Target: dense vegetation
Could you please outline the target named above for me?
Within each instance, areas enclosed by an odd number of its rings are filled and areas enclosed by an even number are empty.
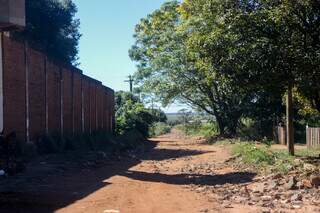
[[[273,128],[279,123],[284,121],[284,96],[289,87],[294,87],[296,125],[304,125],[307,123],[319,125],[320,99],[320,3],[316,0],[283,0],[279,1],[265,0],[244,1],[234,0],[184,0],[183,2],[173,1],[164,4],[157,10],[140,21],[135,30],[135,43],[129,52],[130,56],[137,64],[138,70],[135,75],[143,90],[153,94],[165,105],[177,101],[191,105],[196,109],[206,113],[216,120],[220,135],[235,136],[244,127],[253,129],[259,138],[267,137],[272,138],[273,134]]]
[[[138,97],[131,93],[127,92],[120,91],[116,93],[116,101],[115,99],[116,105],[115,107],[116,111],[116,132],[118,135],[122,135],[131,131],[136,131],[140,132],[143,136],[147,137],[152,135],[154,130],[150,132],[151,127],[156,123],[162,122],[166,122],[167,119],[165,113],[160,110],[156,109],[150,109],[145,106]]]
[[[22,32],[16,33],[16,36],[25,38],[29,43],[31,45],[42,50],[51,56],[67,64],[77,64],[78,47],[78,43],[81,36],[79,32],[80,23],[79,19],[74,18],[77,11],[76,5],[70,0],[26,0],[26,29]]]

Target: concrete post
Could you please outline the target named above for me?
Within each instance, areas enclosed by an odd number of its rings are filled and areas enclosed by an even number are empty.
[[[3,63],[3,35],[1,31],[0,34],[0,131],[1,133],[4,129],[4,111],[3,99],[4,101],[3,94],[3,68],[4,70]]]

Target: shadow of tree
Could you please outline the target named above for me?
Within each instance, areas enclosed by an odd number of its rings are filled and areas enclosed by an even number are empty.
[[[251,173],[230,173],[222,175],[205,175],[183,174],[170,175],[164,174],[155,174],[143,172],[131,171],[129,169],[138,164],[143,160],[156,160],[154,161],[200,155],[211,152],[205,151],[182,149],[175,149],[177,150],[156,148],[157,142],[151,142],[146,145],[148,151],[138,156],[138,159],[127,158],[123,158],[119,161],[117,160],[105,162],[104,166],[100,168],[84,169],[79,165],[79,166],[69,171],[57,172],[53,170],[44,174],[33,174],[24,177],[23,174],[18,177],[12,177],[5,181],[0,181],[0,213],[21,213],[52,213],[60,209],[70,205],[88,196],[109,184],[105,181],[113,176],[120,175],[137,180],[155,182],[160,182],[179,185],[195,183],[205,185],[212,185],[230,183],[236,184],[250,182],[255,175]],[[66,164],[63,160],[59,159],[60,164]],[[43,166],[47,167],[53,166],[48,163]],[[57,164],[56,160],[53,164]]]
[[[228,184],[226,183],[233,184],[239,184],[251,182],[256,175],[255,173],[243,172],[235,172],[223,174],[207,175],[183,174],[175,174],[173,175],[157,173],[150,173],[135,171],[128,171],[121,175],[133,179],[143,181],[164,183],[178,185],[196,184],[199,185],[211,185],[209,186]]]
[[[191,156],[195,156],[210,153],[214,153],[214,151],[201,151],[197,150],[181,149],[157,149],[159,148],[151,150],[147,155],[145,155],[139,156],[141,160],[154,160],[158,161],[163,160],[177,158],[181,158]]]

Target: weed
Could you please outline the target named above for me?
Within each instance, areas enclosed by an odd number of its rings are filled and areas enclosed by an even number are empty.
[[[246,142],[242,143],[237,143],[233,148],[233,153],[240,158],[242,162],[256,169],[261,172],[273,172],[286,174],[294,168],[294,158],[287,153],[286,151],[282,150],[272,150],[270,145],[263,145]]]

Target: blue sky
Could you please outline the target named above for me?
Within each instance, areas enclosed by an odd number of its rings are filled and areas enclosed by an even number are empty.
[[[128,55],[128,51],[134,42],[133,35],[135,26],[141,18],[145,17],[156,9],[158,9],[165,0],[78,0],[74,0],[78,8],[78,12],[77,17],[80,18],[82,37],[80,41],[79,50],[80,64],[79,68],[83,70],[85,74],[102,81],[106,85],[116,90],[129,90],[129,85],[125,81],[127,76],[134,73],[135,69],[135,65],[130,59]],[[172,106],[165,111],[172,112],[176,111],[181,107]]]

